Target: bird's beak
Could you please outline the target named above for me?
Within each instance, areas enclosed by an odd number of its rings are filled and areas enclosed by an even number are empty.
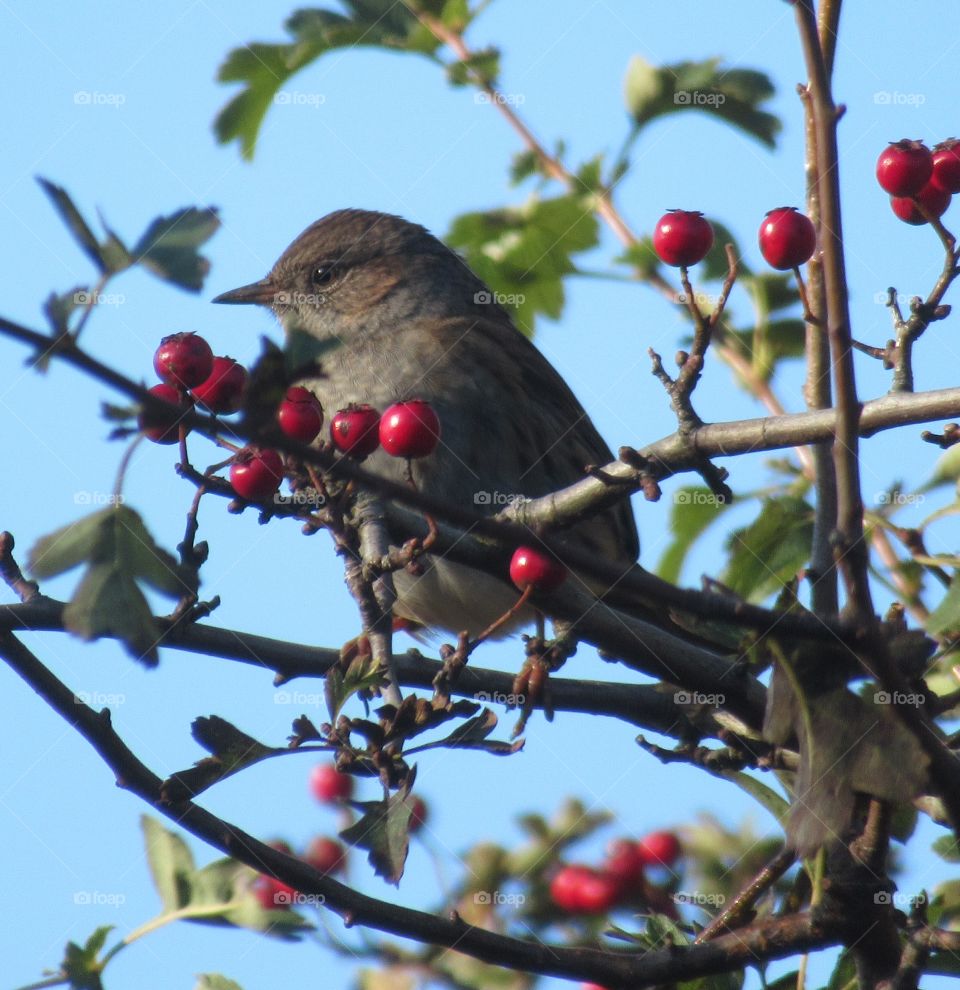
[[[277,289],[268,276],[259,281],[222,293],[213,299],[212,303],[241,304],[252,304],[270,306],[274,304],[277,294]]]

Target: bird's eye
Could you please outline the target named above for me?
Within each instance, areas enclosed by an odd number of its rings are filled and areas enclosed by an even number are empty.
[[[337,273],[336,267],[332,264],[323,263],[313,269],[311,276],[312,281],[315,286],[319,287],[327,285],[332,281]]]

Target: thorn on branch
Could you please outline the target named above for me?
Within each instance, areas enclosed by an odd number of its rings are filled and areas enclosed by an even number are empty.
[[[38,584],[24,577],[12,554],[15,546],[14,536],[6,530],[0,533],[0,576],[24,604],[35,601],[41,597]]]
[[[954,422],[950,422],[944,426],[942,434],[937,434],[928,430],[924,430],[921,434],[921,439],[926,442],[933,444],[943,449],[947,449],[960,441],[960,425]]]

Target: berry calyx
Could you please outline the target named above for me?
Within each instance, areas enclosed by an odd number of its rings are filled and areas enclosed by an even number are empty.
[[[179,426],[183,413],[188,407],[184,402],[184,396],[173,384],[161,383],[151,387],[148,391],[153,395],[179,408],[155,412],[144,409],[138,417],[139,430],[154,443],[168,445],[177,443],[179,439]]]
[[[812,222],[794,207],[781,207],[772,210],[767,213],[760,227],[758,237],[759,247],[764,258],[771,267],[780,270],[789,270],[806,263],[812,256],[816,247],[816,232]]]
[[[674,267],[687,267],[697,263],[703,259],[712,247],[714,235],[712,226],[702,213],[694,211],[670,210],[658,221],[653,234],[653,247],[659,258],[665,263]]]
[[[876,167],[876,177],[881,187],[892,196],[907,197],[917,194],[930,179],[933,171],[933,159],[930,150],[920,141],[904,139],[890,144],[879,156]]]
[[[918,206],[918,201],[933,217],[940,217],[947,209],[951,200],[951,194],[929,181],[915,197],[891,197],[890,204],[896,216],[908,224],[917,226],[929,223]]]
[[[315,798],[322,803],[332,804],[351,797],[354,789],[354,779],[351,775],[340,773],[333,764],[318,764],[311,771],[309,781],[310,788]]]
[[[681,855],[681,846],[678,838],[675,833],[667,830],[663,830],[650,833],[642,838],[637,844],[637,850],[645,866],[657,867],[672,866]]]
[[[309,864],[322,873],[327,874],[338,872],[342,870],[345,864],[346,852],[340,843],[330,838],[323,836],[317,836],[311,841],[304,854],[303,859]]]
[[[229,472],[230,482],[236,493],[247,500],[256,501],[270,497],[279,489],[283,476],[283,460],[278,452],[268,448],[246,447],[235,456]]]
[[[440,437],[440,421],[435,411],[429,403],[419,398],[391,405],[382,415],[379,426],[379,437],[381,445],[393,457],[419,458],[431,454],[436,447]]]
[[[557,588],[567,577],[567,568],[551,555],[544,551],[522,545],[514,553],[510,563],[509,572],[512,582],[522,591],[530,587],[540,591],[548,592]]]
[[[379,431],[380,414],[377,410],[366,404],[353,404],[337,411],[331,420],[330,429],[331,441],[339,451],[357,459],[362,459],[375,451],[380,446]]]
[[[933,174],[930,182],[951,194],[960,192],[960,140],[951,138],[936,145],[933,150]]]
[[[155,353],[153,362],[156,373],[163,381],[191,389],[206,381],[210,376],[213,369],[214,356],[210,346],[205,339],[193,332],[181,332],[163,338]]]
[[[211,372],[207,379],[192,388],[192,395],[203,406],[215,414],[228,415],[240,409],[243,391],[249,378],[246,369],[232,358],[224,356],[214,356]]]
[[[319,435],[323,422],[323,410],[319,401],[313,393],[301,386],[294,386],[287,389],[285,396],[277,412],[277,419],[282,432],[289,438],[305,443],[310,443]]]

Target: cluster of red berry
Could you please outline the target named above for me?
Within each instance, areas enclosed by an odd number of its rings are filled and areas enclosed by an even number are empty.
[[[323,874],[331,875],[342,871],[346,862],[346,851],[340,843],[326,836],[317,836],[310,843],[300,858]],[[288,910],[295,906],[296,893],[293,888],[271,876],[263,874],[255,879],[251,888],[261,906],[266,910]],[[282,840],[276,840],[269,843],[272,848],[291,856],[296,855],[288,843]]]
[[[352,797],[354,789],[354,779],[351,775],[342,773],[332,764],[318,764],[312,769],[309,784],[314,797],[322,804],[335,805]],[[426,821],[428,812],[426,803],[418,794],[412,797],[412,809],[409,827],[411,833],[418,831]]]
[[[937,219],[946,211],[954,193],[960,192],[960,141],[951,137],[930,150],[921,141],[905,139],[890,144],[881,154],[877,162],[876,175],[879,184],[890,196],[892,210],[902,220],[914,226],[928,223],[927,214]]]
[[[604,914],[616,905],[631,901],[657,902],[655,907],[662,912],[673,903],[664,889],[650,883],[648,872],[670,870],[681,856],[681,845],[675,833],[663,830],[650,833],[638,841],[618,838],[609,845],[605,859],[598,868],[580,864],[563,865],[553,876],[549,890],[554,904],[566,913],[595,915]]]
[[[162,382],[148,390],[175,408],[162,414],[143,412],[139,428],[152,441],[162,444],[174,444],[180,439],[182,414],[195,402],[216,415],[228,415],[239,411],[248,378],[247,371],[230,357],[214,356],[209,344],[197,333],[179,333],[164,337],[154,356],[154,367]],[[382,415],[367,404],[352,404],[334,414],[330,424],[330,441],[338,451],[361,460],[381,446],[394,457],[417,458],[429,455],[435,448],[440,436],[440,421],[430,404],[417,398],[390,406]],[[268,447],[250,446],[237,453],[230,468],[230,481],[239,496],[253,501],[268,498],[278,490],[285,470],[281,453]],[[277,411],[278,427],[285,436],[302,443],[312,443],[320,434],[325,414],[317,398],[306,388],[295,386],[288,389]]]
[[[760,228],[758,237],[760,249],[766,262],[779,271],[790,270],[806,263],[812,256],[816,247],[816,233],[812,222],[794,207],[780,207],[767,212]],[[663,262],[674,267],[687,267],[702,261],[713,245],[714,235],[712,226],[702,213],[694,211],[670,210],[657,222],[652,239],[655,252]]]

